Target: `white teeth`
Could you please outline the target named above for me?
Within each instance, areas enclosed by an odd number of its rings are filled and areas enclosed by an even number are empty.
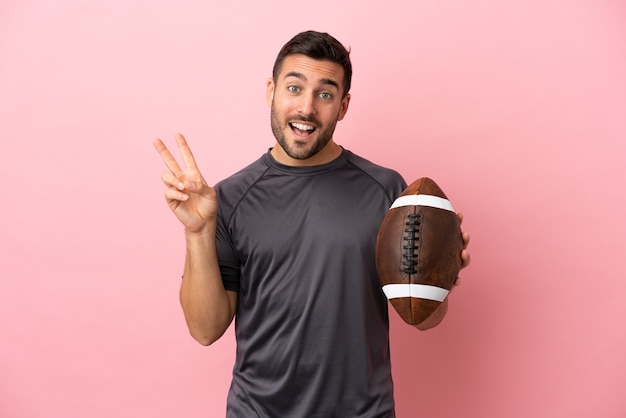
[[[292,123],[292,125],[293,127],[303,131],[311,131],[315,128],[313,126],[304,124],[296,123]]]

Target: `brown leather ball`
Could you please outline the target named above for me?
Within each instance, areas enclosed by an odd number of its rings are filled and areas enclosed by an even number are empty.
[[[376,264],[381,284],[385,293],[391,304],[405,322],[411,325],[418,325],[429,317],[445,299],[455,282],[461,267],[461,252],[464,247],[458,218],[450,202],[439,186],[430,178],[420,178],[408,186],[390,208],[379,229],[376,248]]]

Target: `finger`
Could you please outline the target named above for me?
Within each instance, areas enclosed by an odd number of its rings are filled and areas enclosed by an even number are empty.
[[[176,141],[184,161],[187,168],[193,168],[197,170],[197,166],[191,150],[186,141],[183,135],[177,132],[176,137]]]
[[[161,178],[165,185],[169,187],[174,188],[181,190],[181,191],[185,189],[185,186],[183,182],[177,177],[173,175],[170,171],[167,171],[162,173]]]
[[[462,235],[462,237],[464,245],[463,247],[464,249],[467,248],[470,241],[470,236],[468,232],[463,232]]]
[[[185,190],[191,192],[201,194],[203,194],[205,186],[204,181],[200,178],[194,181],[186,180],[183,185]]]
[[[464,249],[461,253],[461,257],[462,261],[461,268],[462,269],[466,267],[470,264],[471,260],[471,259],[470,255],[468,251]]]
[[[165,164],[168,168],[175,176],[179,176],[183,172],[173,156],[170,152],[165,145],[162,140],[157,138],[153,142],[156,149],[159,153],[161,157]]]
[[[463,213],[459,212],[458,214],[457,212],[457,217],[460,225],[461,224],[462,224],[464,216]]]
[[[185,201],[189,199],[189,195],[186,194],[175,189],[168,188],[165,193],[165,196],[168,203],[170,203],[174,201]]]

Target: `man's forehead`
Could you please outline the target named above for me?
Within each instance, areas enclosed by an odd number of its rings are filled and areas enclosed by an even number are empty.
[[[335,62],[327,60],[317,60],[300,54],[288,55],[283,62],[280,74],[278,79],[285,79],[291,77],[299,78],[303,81],[330,84],[334,85],[338,87],[343,80],[344,74],[343,66]]]

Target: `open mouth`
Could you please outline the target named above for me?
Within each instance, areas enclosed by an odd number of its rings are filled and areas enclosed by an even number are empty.
[[[289,123],[289,125],[296,135],[301,136],[307,136],[313,133],[316,129],[316,127],[310,124],[299,122],[291,122],[293,123]]]

